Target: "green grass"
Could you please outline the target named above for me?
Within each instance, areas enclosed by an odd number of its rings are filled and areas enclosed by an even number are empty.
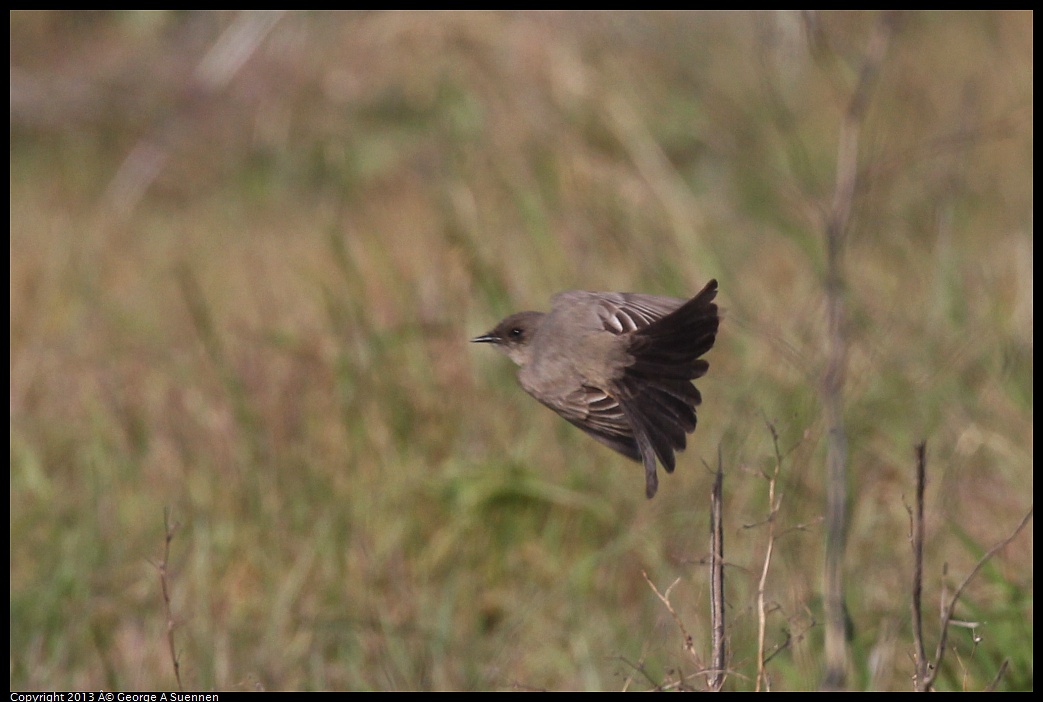
[[[645,689],[693,675],[709,662],[708,496],[719,446],[724,464],[730,690],[752,690],[756,667],[756,590],[768,532],[766,480],[775,456],[765,419],[781,434],[779,534],[768,578],[767,649],[788,642],[767,666],[774,690],[814,690],[822,677],[822,585],[825,433],[819,391],[825,361],[824,224],[833,191],[837,131],[875,15],[821,14],[810,44],[800,15],[723,13],[288,13],[222,91],[198,97],[186,86],[198,61],[235,14],[11,14],[11,689],[171,689],[176,686],[157,571],[164,545],[164,511],[177,523],[167,575],[182,679],[189,689]],[[912,689],[909,520],[916,441],[929,443],[924,623],[929,651],[937,639],[936,604],[991,546],[1007,536],[1032,504],[1032,22],[1029,13],[910,14],[893,40],[860,135],[860,181],[845,258],[849,350],[845,391],[850,518],[845,564],[854,689]],[[716,276],[725,313],[694,438],[653,502],[644,500],[642,470],[582,435],[517,388],[508,360],[466,342],[510,311],[544,308],[553,292],[573,288],[688,295]],[[976,629],[956,629],[937,688],[982,690],[1008,659],[999,690],[1032,690],[1033,537],[1023,533],[979,574],[956,611]],[[125,157],[144,139],[167,145],[167,158],[139,202],[120,214],[107,190]],[[664,591],[695,640],[695,658],[684,652],[677,624],[644,581],[642,570]]]

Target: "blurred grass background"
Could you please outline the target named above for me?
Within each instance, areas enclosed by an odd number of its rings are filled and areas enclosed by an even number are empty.
[[[168,581],[182,676],[189,689],[643,689],[687,680],[708,663],[707,498],[720,447],[724,470],[730,689],[751,689],[756,669],[756,588],[766,544],[768,488],[761,474],[775,463],[768,420],[778,428],[784,453],[778,540],[767,582],[772,689],[814,689],[821,678],[821,596],[824,430],[818,390],[824,362],[824,222],[833,193],[838,129],[876,15],[869,13],[239,13],[11,12],[10,676],[12,689],[168,689],[176,686],[156,565],[163,555],[165,509],[180,526],[171,545]],[[936,603],[1033,505],[1032,15],[1026,12],[906,14],[887,54],[861,137],[859,185],[846,256],[850,526],[846,562],[854,689],[911,688],[909,516],[915,442],[926,439],[930,453],[925,598],[927,649],[937,640]],[[517,386],[508,360],[466,341],[516,309],[544,309],[553,292],[574,288],[688,295],[716,276],[726,314],[705,382],[698,431],[654,501],[644,500],[642,471],[540,407]],[[1024,533],[987,566],[956,612],[979,626],[954,629],[939,689],[982,689],[1009,659],[1000,689],[1033,689],[1033,535]],[[643,570],[670,598],[695,640],[696,658],[684,652],[676,624],[641,576]]]

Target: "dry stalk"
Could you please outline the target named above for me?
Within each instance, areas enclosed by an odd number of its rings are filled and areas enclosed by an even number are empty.
[[[1032,518],[1033,508],[1029,510],[1009,536],[989,549],[978,561],[950,597],[942,592],[939,641],[932,661],[927,659],[922,630],[922,595],[924,526],[923,522],[924,504],[924,491],[926,480],[926,458],[925,443],[919,443],[916,448],[916,492],[914,509],[911,515],[911,536],[913,552],[912,615],[915,655],[914,690],[921,692],[931,691],[946,652],[949,626],[958,624],[953,619],[955,608],[964,590],[988,560],[1014,540]],[[1004,661],[996,676],[987,689],[994,689],[998,684],[1008,665],[1008,661]]]
[[[762,683],[766,692],[770,687],[770,683],[767,678],[765,670],[766,661],[765,650],[766,624],[766,583],[775,541],[776,516],[781,504],[781,497],[776,497],[777,480],[781,467],[782,457],[779,445],[779,437],[775,426],[770,422],[765,422],[772,436],[775,458],[775,462],[773,472],[768,478],[769,503],[768,530],[768,539],[760,578],[758,584],[757,602],[758,612],[758,654],[757,658],[758,666],[755,691],[762,691]]]
[[[171,524],[169,520],[169,510],[164,508],[164,521],[165,539],[163,557],[161,561],[153,564],[157,569],[159,575],[166,619],[166,639],[179,691],[184,691],[180,673],[180,664],[175,645],[174,632],[176,625],[172,611],[170,591],[168,580],[168,568],[170,545],[179,526],[178,523]]]
[[[914,686],[921,691],[920,683],[926,679],[928,664],[923,641],[922,618],[922,599],[924,511],[923,507],[926,476],[926,443],[921,441],[916,447],[916,480],[914,508],[911,514],[911,536],[913,555],[912,628],[913,626],[915,665]]]
[[[827,357],[821,388],[828,432],[827,447],[827,521],[824,575],[825,641],[825,670],[822,689],[839,690],[846,686],[849,653],[845,627],[844,587],[842,567],[847,525],[846,502],[847,498],[846,479],[847,445],[843,416],[843,403],[847,350],[844,296],[846,285],[843,257],[851,215],[858,189],[858,155],[861,131],[877,76],[900,16],[897,12],[886,11],[882,13],[868,41],[858,80],[850,97],[838,136],[836,173],[833,197],[825,230],[827,261],[825,288],[827,315]]]
[[[710,568],[711,594],[712,668],[707,679],[711,690],[719,691],[723,685],[725,677],[726,655],[725,624],[723,520],[723,504],[722,500],[723,480],[721,449],[719,444],[718,449],[718,464],[711,495],[711,545]]]
[[[993,556],[1004,548],[1016,538],[1031,519],[1033,515],[1033,508],[1030,509],[1009,536],[989,549],[979,560],[953,593],[947,604],[943,603],[943,609],[941,619],[939,640],[933,661],[926,676],[922,681],[920,687],[924,690],[930,690],[940,669],[947,645],[947,637],[950,624],[954,624],[953,615],[957,604],[963,592],[980,570]],[[991,684],[998,684],[998,679]]]

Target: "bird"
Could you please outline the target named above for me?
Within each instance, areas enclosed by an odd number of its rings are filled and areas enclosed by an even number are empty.
[[[669,474],[675,469],[675,452],[683,451],[697,423],[696,408],[703,400],[693,381],[704,376],[710,364],[701,357],[713,347],[721,320],[715,300],[719,286],[715,278],[690,300],[640,293],[569,291],[554,295],[549,312],[525,311],[508,316],[488,332],[470,340],[475,343],[491,343],[519,366],[518,381],[526,392],[596,440],[644,466],[646,497],[652,499],[658,490],[657,460]]]

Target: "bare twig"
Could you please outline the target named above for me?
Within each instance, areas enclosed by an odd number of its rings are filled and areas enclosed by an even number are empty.
[[[724,682],[726,658],[724,580],[723,510],[722,499],[723,476],[721,448],[719,444],[718,449],[718,465],[711,495],[711,551],[710,562],[712,650],[711,654],[712,668],[708,678],[710,688],[716,691],[720,690]]]
[[[621,691],[627,692],[633,680],[634,673],[639,674],[647,680],[649,684],[657,687],[661,684],[656,682],[649,674],[645,668],[644,663],[644,656],[636,664],[623,656],[617,656],[619,660],[631,668],[632,673],[628,675]]]
[[[957,624],[953,620],[954,610],[963,592],[987,561],[1014,540],[1020,533],[1031,519],[1033,515],[1033,508],[1030,508],[1019,524],[1008,537],[995,545],[984,554],[954,592],[948,602],[943,608],[941,620],[939,640],[933,662],[927,674],[921,683],[922,689],[929,691],[940,669],[947,645],[947,637],[950,624]]]
[[[858,187],[858,154],[861,129],[876,79],[900,15],[895,12],[883,12],[868,42],[857,83],[851,95],[839,133],[834,193],[825,231],[827,262],[825,289],[827,312],[827,360],[822,381],[822,391],[828,435],[827,446],[827,521],[824,578],[825,636],[825,673],[822,685],[823,689],[841,689],[845,688],[849,654],[846,634],[842,564],[846,538],[846,472],[847,450],[843,416],[843,395],[847,350],[845,327],[843,254],[851,215]]]
[[[926,680],[928,663],[923,642],[922,619],[923,542],[924,528],[923,518],[924,512],[924,492],[926,480],[926,444],[922,442],[916,446],[916,482],[914,507],[911,513],[911,536],[913,555],[913,563],[912,622],[915,652],[914,688],[921,692],[925,690],[921,683]]]
[[[669,599],[670,593],[675,586],[680,582],[680,578],[676,579],[667,589],[665,593],[661,593],[648,577],[646,572],[642,569],[642,575],[650,587],[657,596],[664,604],[676,622],[682,634],[683,640],[683,648],[694,657],[695,653],[692,637],[687,631],[681,619],[672,606]]]
[[[978,623],[952,620],[956,605],[962,593],[972,579],[986,562],[1014,539],[1027,524],[1034,512],[1031,508],[1019,524],[1009,536],[986,552],[950,597],[943,592],[939,640],[933,661],[927,659],[923,638],[922,609],[923,556],[924,534],[924,495],[926,480],[926,444],[922,442],[916,446],[916,470],[915,503],[910,513],[913,560],[912,622],[915,652],[914,690],[922,692],[930,691],[936,678],[946,651],[949,626],[959,625],[975,627]],[[1004,662],[989,688],[995,688],[1006,669],[1008,662]]]
[[[995,691],[999,683],[1009,666],[1009,659],[1004,659],[999,668],[993,680],[984,690],[986,692],[991,692]]]
[[[168,578],[168,568],[170,545],[179,526],[178,522],[170,525],[168,509],[164,509],[164,519],[165,539],[163,557],[161,561],[153,564],[157,569],[159,574],[166,618],[167,643],[179,691],[184,690],[180,674],[180,664],[176,649],[174,637],[175,621],[173,616]]]
[[[766,656],[764,661],[765,665],[782,652],[790,648],[795,644],[804,640],[805,635],[817,625],[817,621],[812,617],[809,622],[801,629],[795,633],[787,629],[784,630],[785,638],[779,643],[774,646],[770,653]]]
[[[771,422],[766,420],[766,424],[772,436],[775,455],[775,462],[773,472],[768,478],[769,499],[768,536],[762,571],[758,584],[757,604],[758,610],[758,650],[757,663],[758,667],[755,691],[761,691],[763,683],[765,691],[770,687],[765,670],[766,659],[765,654],[765,642],[767,611],[765,598],[767,578],[775,541],[776,516],[781,503],[781,498],[776,498],[777,479],[780,471],[782,460],[778,433],[775,426]]]

